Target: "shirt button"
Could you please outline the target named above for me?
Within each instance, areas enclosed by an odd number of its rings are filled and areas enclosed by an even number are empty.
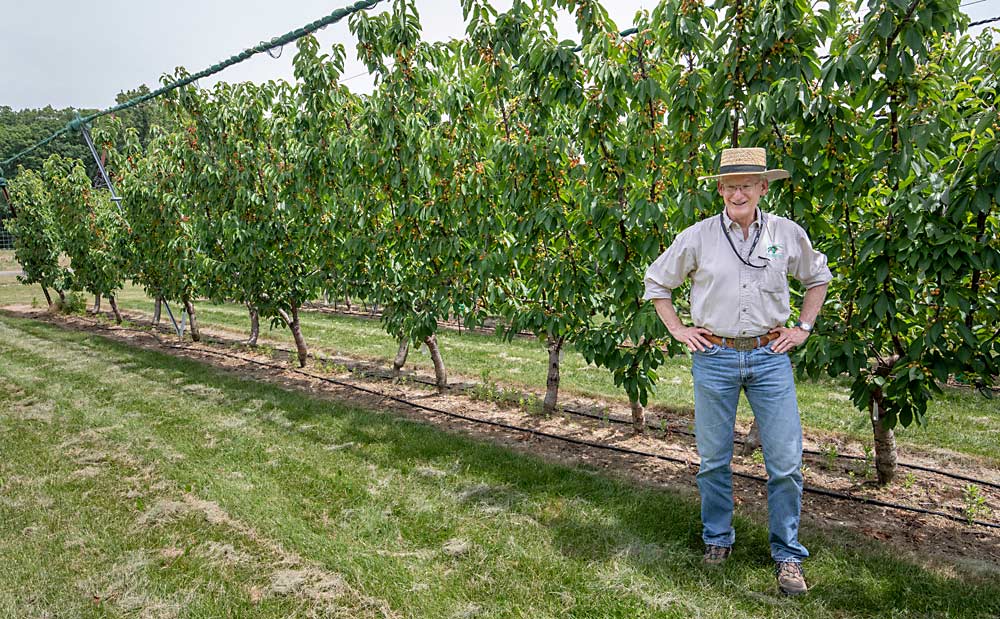
[[[748,310],[747,308],[743,308],[743,312],[747,312]]]
[[[743,284],[742,287],[745,288],[748,286],[745,284]]]

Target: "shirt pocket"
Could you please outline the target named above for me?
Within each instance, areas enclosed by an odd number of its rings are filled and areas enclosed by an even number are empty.
[[[774,294],[784,294],[788,289],[787,271],[788,265],[788,257],[780,257],[778,258],[771,258],[768,262],[766,267],[763,271],[760,286],[762,291]]]

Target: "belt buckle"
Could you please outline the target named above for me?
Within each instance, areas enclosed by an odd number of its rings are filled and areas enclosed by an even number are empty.
[[[750,351],[755,349],[757,342],[757,338],[734,338],[733,342],[735,350],[740,351]]]

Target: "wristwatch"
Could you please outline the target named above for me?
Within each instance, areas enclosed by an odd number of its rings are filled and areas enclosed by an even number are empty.
[[[795,326],[799,328],[808,333],[811,333],[813,329],[813,325],[811,323],[799,321],[796,321]]]

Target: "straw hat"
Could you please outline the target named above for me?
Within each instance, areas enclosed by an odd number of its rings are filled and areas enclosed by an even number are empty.
[[[720,159],[719,174],[699,177],[699,181],[709,179],[718,179],[732,176],[750,174],[758,174],[770,181],[790,178],[790,173],[781,169],[767,169],[766,152],[764,148],[727,148],[722,151]]]

